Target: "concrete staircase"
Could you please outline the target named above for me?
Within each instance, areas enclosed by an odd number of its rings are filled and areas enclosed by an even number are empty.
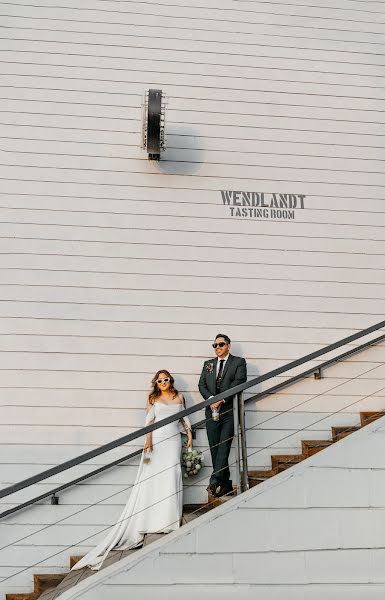
[[[360,425],[351,427],[332,427],[331,440],[302,440],[302,454],[275,455],[271,456],[271,469],[260,471],[249,471],[249,479],[250,487],[253,487],[296,465],[365,426],[384,416],[385,412],[360,412]],[[79,571],[70,571],[66,574],[34,575],[34,591],[28,594],[6,594],[6,600],[55,600],[65,591],[96,573],[86,567]],[[188,505],[184,506],[182,525],[191,521],[201,515],[221,505],[229,499],[231,495],[219,498],[215,498],[209,494],[207,503],[199,505]],[[112,551],[101,568],[105,568],[131,554],[139,551],[139,549],[122,551]],[[152,534],[145,537],[143,546],[147,546],[166,534]],[[70,560],[70,570],[75,563],[83,557],[74,555]],[[234,489],[233,494],[238,490]]]

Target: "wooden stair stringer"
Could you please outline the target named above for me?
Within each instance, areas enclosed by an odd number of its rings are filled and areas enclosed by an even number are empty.
[[[274,455],[271,456],[271,469],[252,471],[248,471],[249,482],[250,488],[258,484],[297,464],[330,446],[342,439],[385,415],[384,411],[373,412],[369,411],[360,412],[360,424],[353,426],[346,426],[336,427],[331,427],[332,439],[326,440],[302,440],[301,444],[302,454]]]

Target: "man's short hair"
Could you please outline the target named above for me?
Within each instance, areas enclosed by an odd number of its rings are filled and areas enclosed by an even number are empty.
[[[218,335],[217,333],[215,340],[217,340],[219,338],[223,338],[225,340],[226,344],[231,344],[231,342],[230,337],[225,334],[223,334],[219,333]]]

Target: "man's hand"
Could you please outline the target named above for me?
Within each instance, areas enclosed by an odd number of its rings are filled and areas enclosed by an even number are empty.
[[[219,407],[224,401],[225,400],[220,400],[210,405],[211,410],[219,408]]]

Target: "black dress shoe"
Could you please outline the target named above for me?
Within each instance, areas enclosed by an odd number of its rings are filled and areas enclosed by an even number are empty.
[[[216,491],[217,487],[215,484],[211,483],[210,483],[206,489],[210,494],[214,496],[216,495]]]
[[[232,495],[233,495],[234,491],[232,486],[228,486],[224,485],[226,486],[218,486],[216,489],[216,491],[215,496],[218,498],[223,496]]]

